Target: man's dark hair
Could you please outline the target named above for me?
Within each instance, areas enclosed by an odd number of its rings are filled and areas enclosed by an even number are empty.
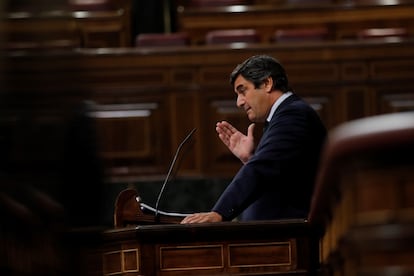
[[[285,70],[281,64],[274,58],[270,56],[266,55],[256,55],[249,58],[242,63],[236,66],[230,76],[230,83],[233,87],[236,79],[239,75],[243,76],[246,80],[250,81],[254,84],[255,88],[259,88],[262,83],[270,76],[273,80],[273,89],[279,90],[283,92],[292,91],[288,84],[288,79]]]

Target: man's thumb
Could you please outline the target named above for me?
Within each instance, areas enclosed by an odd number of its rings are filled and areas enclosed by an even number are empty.
[[[255,123],[251,123],[248,128],[247,132],[247,136],[252,137],[253,137],[254,133]]]

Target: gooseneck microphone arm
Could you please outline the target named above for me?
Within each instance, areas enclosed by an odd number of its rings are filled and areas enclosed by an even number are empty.
[[[196,128],[194,128],[185,138],[180,144],[176,151],[173,159],[169,167],[169,169],[166,177],[159,192],[155,207],[155,221],[158,221],[159,205],[160,200],[167,183],[170,177],[171,173],[173,169],[179,153],[184,144],[187,142],[196,130]]]

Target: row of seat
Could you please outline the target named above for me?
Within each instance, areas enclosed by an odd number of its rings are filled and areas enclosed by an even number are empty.
[[[193,7],[209,7],[219,6],[240,5],[246,5],[253,4],[255,3],[251,0],[180,0],[182,1],[177,1],[178,6]]]
[[[227,29],[223,30],[215,30],[207,33],[205,39],[205,44],[210,45],[219,44],[242,43],[261,43],[262,41],[259,33],[253,29]],[[284,29],[276,30],[271,41],[268,41],[275,43],[279,42],[312,41],[323,41],[331,39],[331,37],[328,29],[324,28],[307,28],[305,29]],[[189,46],[191,42],[189,35],[184,32],[177,32],[175,33],[145,33],[137,35],[135,41],[135,46]],[[408,31],[404,28],[371,28],[369,29],[363,29],[356,34],[356,37],[360,39],[375,38],[394,37],[403,38],[408,36]]]
[[[53,1],[53,6],[50,5],[52,1],[42,1],[36,5],[30,4],[30,1],[8,1],[5,7],[9,12],[20,12],[33,11],[41,9],[52,10],[59,10],[82,11],[111,11],[119,9],[122,5],[118,1],[110,0],[60,0],[58,1]]]
[[[280,3],[298,3],[309,4],[309,0],[176,0],[177,6],[187,8],[222,7],[226,6],[239,5],[276,5]],[[313,3],[317,2],[318,3],[325,3],[338,2],[341,0],[312,0]]]
[[[68,5],[71,10],[76,11],[105,11],[118,9],[117,8],[115,4],[114,1],[108,0],[68,0]]]
[[[124,19],[130,18],[129,13],[125,12],[121,15],[116,14],[111,18],[107,17],[94,19],[89,22],[83,17],[79,19],[77,24],[70,22],[68,27],[63,26],[62,31],[58,32],[64,34],[64,28],[70,29],[70,39],[60,39],[64,35],[58,35],[59,39],[44,39],[39,37],[42,46],[38,46],[38,41],[34,41],[28,40],[23,46],[23,48],[56,48],[93,47],[132,46],[155,46],[159,45],[182,46],[186,46],[194,44],[200,44],[200,42],[194,42],[194,38],[182,30],[175,33],[145,33],[139,34],[133,41],[130,37],[130,22]],[[211,31],[205,35],[202,44],[245,43],[259,43],[295,41],[318,41],[335,39],[335,36],[326,28],[320,27],[318,28],[286,29],[282,29],[275,31],[271,37],[263,34],[254,29],[230,29],[215,30]],[[120,1],[108,0],[61,0],[56,2],[68,4],[73,11],[104,11],[113,10],[120,7],[125,0]],[[408,36],[408,30],[401,28],[388,28],[363,30],[355,35],[355,37],[363,38],[372,37],[404,37]],[[257,0],[185,0],[186,5],[215,5],[256,3]],[[31,30],[24,32],[19,29],[15,34],[11,31],[10,39],[15,35],[19,35],[25,38],[27,33],[32,36],[47,32],[51,28],[36,28],[36,32]],[[77,30],[74,30],[74,26],[84,26],[81,28],[90,28],[84,32],[95,34],[97,42],[88,42],[87,34],[82,37],[77,37]],[[18,48],[22,48],[19,37],[17,43],[11,39],[8,48],[14,49]],[[123,23],[116,24],[117,20],[126,21]],[[13,4],[17,9],[19,4]],[[116,25],[117,31],[113,32]],[[107,27],[107,32],[102,32]],[[117,38],[122,36],[128,38]],[[114,40],[111,38],[117,36]],[[109,43],[106,41],[112,39]]]

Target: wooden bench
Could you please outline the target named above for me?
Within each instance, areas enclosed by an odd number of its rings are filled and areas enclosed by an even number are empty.
[[[321,226],[324,234],[321,240],[321,261],[324,267],[329,269],[335,275],[386,275],[392,271],[397,271],[403,275],[411,275],[414,271],[412,261],[414,254],[412,244],[414,237],[414,112],[404,112],[366,118],[346,123],[332,130],[323,154],[309,219],[311,224]]]

